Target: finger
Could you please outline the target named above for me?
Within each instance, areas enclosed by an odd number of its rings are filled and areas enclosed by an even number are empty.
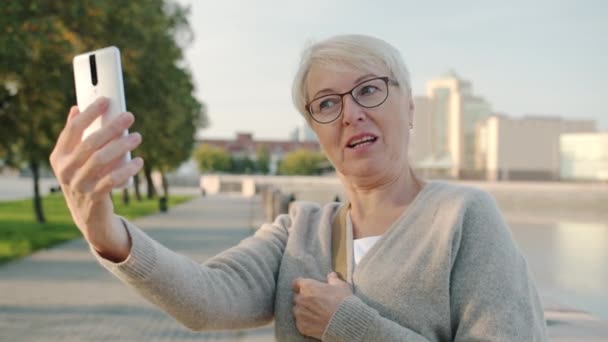
[[[79,114],[79,110],[77,106],[72,106],[68,114],[67,121],[70,121],[74,117]]]
[[[300,303],[302,299],[301,300],[302,296],[299,294],[295,294],[293,297],[293,305],[296,306],[300,304],[298,303]]]
[[[294,303],[293,305],[298,307],[301,309],[300,313],[305,312],[314,312],[318,310],[319,304],[323,299],[318,296],[307,294],[309,295],[299,295],[296,297],[294,297]]]
[[[293,306],[292,309],[292,313],[294,317],[296,320],[297,321],[298,310],[297,306]]]
[[[295,305],[292,309],[292,314],[294,318],[295,323],[298,330],[298,331],[302,332],[301,329],[301,322],[299,318],[300,312],[300,308],[299,308],[296,306]]]
[[[308,278],[296,278],[293,283],[293,288],[297,293],[301,293],[302,291],[306,290],[315,285],[318,283],[316,280]]]
[[[292,308],[292,314],[294,318],[298,331],[304,335],[310,336],[312,332],[312,326],[316,321],[317,315],[310,311],[305,308],[296,306]]]
[[[71,119],[69,119],[64,129],[65,133],[65,145],[74,145],[80,141],[84,131],[96,118],[105,113],[109,106],[109,100],[104,97],[100,97],[83,111],[78,115],[74,114]]]
[[[50,156],[50,160],[52,165],[54,164],[54,159],[56,159],[56,156],[58,148],[62,148],[65,144],[65,142],[67,135],[67,130],[64,128],[60,133],[58,137],[54,148]],[[78,108],[77,106],[72,106],[69,112],[67,117],[67,121],[68,121],[79,113]]]
[[[332,272],[327,275],[327,280],[328,284],[333,285],[341,285],[346,283],[341,279],[338,276],[335,272]]]
[[[99,171],[97,173],[97,179],[101,179],[114,170],[118,169],[121,165],[125,163],[125,157],[126,156],[122,155],[115,159],[105,166],[101,167]]]
[[[306,309],[310,310],[312,307],[311,303],[307,299],[307,297],[299,294],[298,294],[294,296],[293,305],[295,307],[297,307],[301,309]]]
[[[295,293],[299,293],[300,291],[300,282],[302,278],[296,278],[292,283],[292,287]]]
[[[79,168],[89,159],[91,155],[117,137],[122,135],[134,122],[134,116],[130,113],[123,113],[111,121],[109,125],[97,131],[89,136],[78,145],[66,167],[66,172],[69,173],[74,171]]]
[[[93,153],[87,161],[75,172],[72,183],[76,188],[85,191],[100,179],[99,172],[101,170],[118,158],[120,158],[130,151],[136,148],[141,143],[141,135],[136,132],[128,135],[128,136],[119,138],[112,141],[105,146]]]
[[[96,194],[105,195],[109,193],[115,186],[121,185],[127,182],[129,178],[133,176],[139,172],[143,166],[143,158],[137,157],[119,168],[113,171],[109,174],[102,178],[96,185],[93,192]]]
[[[95,174],[99,175],[103,172],[108,172],[114,169],[123,162],[126,154],[136,148],[141,142],[141,134],[134,132],[126,136],[114,139],[93,154],[81,167],[78,172],[82,171],[86,174]],[[101,177],[97,177],[99,180]]]
[[[302,307],[298,306],[294,306],[292,309],[292,313],[296,322],[300,324],[301,325],[305,322],[305,318],[309,316],[310,316],[310,312],[306,309]]]
[[[119,168],[125,161],[124,155],[121,155],[109,163],[99,169],[95,177],[97,179],[101,179],[114,170]]]

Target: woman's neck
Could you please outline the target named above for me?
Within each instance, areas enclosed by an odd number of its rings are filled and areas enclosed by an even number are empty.
[[[354,238],[358,238],[376,235],[382,235],[390,226],[407,208],[423,187],[424,183],[416,178],[407,165],[401,172],[397,172],[391,176],[384,177],[373,184],[361,184],[346,177],[342,176],[350,202],[350,214],[353,227]]]

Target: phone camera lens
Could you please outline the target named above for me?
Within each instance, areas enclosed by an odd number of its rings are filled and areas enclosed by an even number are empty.
[[[89,57],[90,68],[91,78],[92,83],[95,87],[98,83],[97,72],[95,55],[93,54],[92,53]]]

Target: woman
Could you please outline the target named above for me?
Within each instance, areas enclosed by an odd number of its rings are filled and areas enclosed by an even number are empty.
[[[349,204],[330,203],[324,206],[295,202],[288,215],[279,215],[273,223],[265,224],[251,237],[201,265],[158,244],[130,222],[115,215],[107,195],[114,184],[121,184],[142,167],[141,158],[115,169],[110,161],[135,148],[141,140],[138,134],[122,139],[119,132],[133,124],[133,116],[127,113],[102,130],[80,142],[83,129],[108,106],[102,99],[81,114],[73,107],[50,161],[61,183],[73,218],[102,265],[192,330],[255,327],[275,319],[276,339],[283,341],[319,339],[326,341],[543,341],[548,338],[538,294],[525,262],[491,196],[477,189],[421,180],[412,173],[407,153],[409,136],[415,118],[408,73],[397,50],[382,40],[365,36],[353,35],[332,37],[307,49],[293,84],[294,102],[317,135],[325,153],[335,167],[348,195]]]

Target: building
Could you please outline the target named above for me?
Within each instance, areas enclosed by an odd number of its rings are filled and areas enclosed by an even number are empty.
[[[299,129],[298,141],[303,142],[318,142],[318,139],[315,132],[312,129],[308,123],[304,121],[300,126]]]
[[[409,157],[416,163],[418,163],[427,157],[433,155],[433,136],[430,114],[430,99],[425,96],[414,96],[414,120],[413,124],[414,128],[411,130],[409,146]]]
[[[315,133],[307,122],[303,120],[303,122],[292,130],[289,135],[289,140],[303,142],[318,142],[318,139]]]
[[[277,172],[278,164],[285,154],[300,149],[304,149],[314,151],[320,151],[320,144],[316,141],[280,140],[254,140],[252,133],[237,133],[236,139],[199,139],[199,143],[203,143],[222,148],[228,150],[233,157],[242,158],[246,157],[255,160],[258,148],[266,148],[270,154],[270,163],[269,167],[271,175]]]
[[[560,135],[565,133],[582,132],[592,132],[596,130],[596,123],[591,120],[567,120],[559,117],[531,116],[520,118],[511,118],[504,115],[493,115],[486,120],[478,124],[476,130],[476,138],[477,144],[474,156],[476,168],[485,170],[485,178],[492,181],[505,180],[560,180]]]
[[[577,181],[601,181],[608,182],[608,132],[601,132],[597,133],[576,133],[562,134],[560,137],[560,176],[562,180]]]
[[[425,97],[414,97],[415,112],[414,127],[412,134],[411,150],[415,167],[430,176],[434,175],[455,178],[471,178],[478,177],[482,170],[476,169],[475,155],[476,145],[476,129],[477,123],[486,119],[491,113],[491,106],[481,97],[474,95],[471,82],[461,78],[454,72],[449,72],[440,78],[427,82],[427,93]]]

